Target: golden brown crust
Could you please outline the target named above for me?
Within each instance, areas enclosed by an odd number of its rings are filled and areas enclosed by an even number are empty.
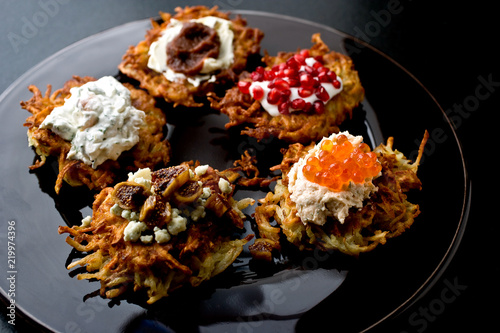
[[[356,256],[360,253],[370,251],[380,244],[384,244],[389,239],[400,235],[413,224],[414,220],[420,213],[419,206],[408,201],[405,193],[411,189],[421,189],[421,183],[416,174],[420,158],[423,152],[423,147],[428,138],[426,130],[419,152],[419,156],[415,162],[411,163],[398,151],[392,148],[393,137],[389,139],[386,145],[382,144],[374,150],[382,166],[382,175],[372,181],[378,189],[364,204],[362,210],[352,209],[343,224],[333,219],[329,219],[325,225],[304,224],[298,215],[295,203],[291,200],[288,188],[288,174],[292,165],[305,155],[313,145],[306,147],[298,143],[292,145],[285,151],[282,163],[273,169],[282,169],[283,179],[276,185],[274,193],[270,191],[264,199],[260,200],[261,205],[255,209],[255,217],[261,237],[250,248],[255,257],[270,260],[272,249],[280,250],[279,233],[283,232],[287,239],[301,250],[306,249],[318,248],[325,251],[337,250],[347,254]],[[276,220],[280,227],[272,227],[270,221]],[[261,243],[267,244],[263,250]]]
[[[162,73],[155,72],[147,67],[149,57],[148,53],[150,45],[157,40],[172,18],[183,21],[209,16],[213,16],[228,20],[230,19],[229,14],[218,11],[216,6],[210,9],[204,6],[193,6],[195,7],[176,8],[176,14],[172,15],[168,13],[160,12],[162,24],[152,21],[152,28],[147,33],[144,41],[139,42],[136,46],[130,46],[118,67],[122,73],[140,82],[141,87],[149,91],[152,96],[164,98],[169,103],[191,107],[198,107],[203,106],[198,97],[204,97],[209,92],[213,92],[216,86],[224,86],[233,83],[237,77],[247,66],[247,60],[250,55],[260,53],[260,42],[264,35],[259,29],[247,27],[244,19],[239,16],[231,20],[233,26],[234,38],[233,42],[234,48],[234,62],[230,68],[219,72],[216,76],[216,82],[202,82],[197,88],[185,80],[181,82],[169,82]]]
[[[237,87],[230,88],[222,99],[211,95],[211,106],[229,116],[229,123],[225,124],[227,128],[240,125],[247,125],[246,129],[240,132],[260,140],[272,136],[290,143],[298,142],[305,143],[318,140],[323,137],[339,131],[338,126],[345,120],[347,116],[351,117],[352,111],[364,98],[364,91],[352,61],[348,56],[332,51],[322,41],[319,34],[313,34],[312,39],[313,45],[309,52],[312,57],[323,55],[324,66],[335,72],[343,80],[343,90],[325,105],[325,112],[321,114],[292,113],[288,115],[270,116],[261,106],[259,102],[252,99],[250,95],[241,93]],[[284,62],[300,50],[296,52],[281,52],[275,57],[266,54],[263,59],[268,68]],[[244,73],[240,78],[244,81],[247,77],[248,73]]]
[[[214,206],[206,205],[206,216],[194,222],[188,222],[186,230],[171,236],[170,241],[159,243],[154,240],[146,245],[140,240],[134,241],[124,240],[124,231],[130,221],[120,215],[113,213],[112,207],[120,202],[114,194],[117,184],[114,189],[110,187],[103,189],[95,198],[91,223],[87,226],[59,226],[59,233],[69,233],[66,242],[80,252],[87,252],[86,256],[71,263],[68,269],[84,265],[88,273],[78,275],[78,279],[97,279],[101,282],[100,295],[107,298],[117,297],[127,290],[135,290],[146,289],[148,296],[148,303],[153,303],[162,298],[168,296],[170,292],[185,285],[196,286],[220,273],[230,266],[242,250],[244,244],[254,236],[252,234],[242,239],[231,240],[231,235],[235,226],[242,227],[241,217],[231,207],[220,217]],[[224,174],[210,167],[206,174],[200,177],[196,176],[189,181],[201,182],[203,186],[211,188],[211,197],[216,197],[232,206],[239,205],[232,197],[232,193],[220,193],[217,183]],[[156,192],[150,193],[150,197],[155,197],[157,202],[164,202],[170,207],[176,205],[174,197],[180,189],[166,197]],[[157,224],[146,217],[143,221],[148,224],[150,233]],[[156,181],[160,182],[165,173],[158,172],[153,178],[153,189]],[[163,210],[166,205],[157,205],[155,211],[159,206]],[[130,186],[134,185],[134,181],[129,181]],[[184,205],[182,209],[189,207]],[[160,229],[165,228],[163,224]]]
[[[39,128],[44,119],[51,113],[54,108],[63,105],[65,98],[69,97],[71,88],[80,86],[88,82],[96,80],[95,78],[74,76],[71,80],[67,81],[62,88],[52,93],[50,84],[44,96],[36,86],[32,85],[28,89],[34,94],[30,100],[21,102],[21,106],[32,114],[26,121],[25,125],[28,129],[28,137],[40,158],[30,169],[36,169],[44,164],[48,156],[58,157],[59,171],[55,187],[56,193],[60,190],[64,180],[72,186],[86,185],[90,189],[100,190],[113,183],[117,176],[123,173],[147,167],[152,168],[167,164],[170,158],[170,146],[163,134],[163,130],[166,123],[166,118],[162,111],[155,107],[155,100],[144,91],[134,88],[129,84],[124,84],[131,93],[131,100],[134,107],[145,112],[146,116],[145,121],[139,131],[140,141],[130,150],[125,152],[115,161],[109,159],[95,169],[79,160],[70,160],[66,158],[71,146],[70,142],[66,141],[50,130]]]

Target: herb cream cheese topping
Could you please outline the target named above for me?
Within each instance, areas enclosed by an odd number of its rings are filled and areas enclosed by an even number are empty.
[[[70,90],[71,96],[65,100],[64,105],[54,108],[39,127],[49,129],[64,139],[71,142],[71,148],[66,158],[80,160],[94,169],[107,160],[116,160],[123,152],[132,148],[139,140],[139,129],[145,118],[145,113],[131,106],[130,91],[114,78],[110,76],[106,76],[96,81],[89,82],[79,87],[75,87]]]

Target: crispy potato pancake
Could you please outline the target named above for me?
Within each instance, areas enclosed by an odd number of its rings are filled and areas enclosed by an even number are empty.
[[[148,91],[153,96],[163,98],[174,106],[181,105],[189,107],[201,107],[207,93],[212,92],[218,86],[232,85],[242,71],[246,68],[248,56],[260,53],[260,42],[264,35],[259,29],[247,27],[244,19],[238,16],[234,19],[230,20],[229,14],[218,11],[216,6],[212,8],[201,6],[194,7],[176,8],[176,14],[172,15],[168,13],[160,12],[162,21],[161,25],[152,19],[152,29],[147,32],[145,40],[140,42],[135,46],[130,46],[119,66],[120,71],[126,75],[140,82],[140,86]],[[215,82],[204,81],[197,88],[186,80],[171,82],[162,74],[148,68],[149,52],[150,45],[160,37],[163,31],[169,24],[171,19],[186,21],[208,16],[212,16],[232,21],[234,56],[234,61],[230,68],[217,72]]]
[[[97,279],[101,282],[100,293],[105,298],[115,298],[130,288],[135,291],[146,289],[149,304],[167,296],[172,291],[185,285],[195,287],[223,271],[230,266],[253,235],[240,239],[233,239],[231,235],[243,227],[243,215],[240,210],[253,203],[252,199],[244,199],[238,202],[233,199],[233,187],[227,180],[223,173],[210,167],[200,173],[193,165],[182,164],[153,172],[140,170],[134,175],[129,175],[128,181],[104,189],[95,197],[91,222],[80,226],[59,226],[59,233],[70,233],[65,241],[79,251],[88,253],[85,257],[72,262],[68,267],[85,266],[88,273],[78,275],[78,279]],[[130,228],[136,225],[143,225],[138,234],[131,233]]]
[[[352,110],[364,99],[364,91],[357,72],[354,68],[353,62],[348,56],[329,50],[328,46],[322,41],[319,34],[313,34],[312,39],[313,45],[309,51],[310,57],[322,56],[325,67],[335,72],[343,80],[343,90],[325,104],[325,112],[321,114],[298,112],[294,112],[287,115],[282,114],[274,117],[268,114],[262,107],[259,101],[254,100],[249,94],[244,94],[236,87],[229,89],[223,99],[212,95],[210,99],[212,108],[219,110],[229,117],[229,123],[225,124],[227,128],[240,125],[248,125],[241,133],[261,140],[272,136],[290,143],[309,143],[339,131],[338,126],[346,119],[347,115],[352,116]],[[270,56],[266,53],[263,59],[268,69],[275,65],[283,63],[295,54],[299,53],[300,49],[296,52],[281,52],[276,56]],[[240,80],[245,80],[249,77],[249,73],[245,72],[240,76]]]
[[[40,159],[29,168],[33,170],[44,165],[48,156],[58,157],[59,167],[59,172],[55,186],[55,190],[58,194],[64,181],[73,186],[85,185],[90,189],[100,190],[113,183],[119,175],[142,168],[167,165],[170,158],[170,143],[164,138],[163,130],[166,123],[165,115],[160,109],[155,107],[155,99],[142,90],[136,89],[129,84],[123,84],[131,93],[131,100],[134,107],[145,112],[146,116],[145,121],[141,126],[139,132],[139,142],[131,149],[122,153],[117,160],[107,160],[95,169],[79,160],[66,158],[72,144],[50,130],[40,127],[45,118],[50,114],[55,107],[61,106],[70,95],[70,88],[78,87],[88,82],[97,80],[95,78],[74,76],[71,80],[67,81],[62,88],[53,92],[50,84],[44,94],[34,85],[29,86],[29,90],[34,94],[30,100],[21,102],[21,106],[32,114],[26,121],[24,126],[28,127],[28,141],[35,149]]]
[[[272,169],[282,169],[282,179],[277,183],[274,192],[269,192],[264,199],[260,200],[261,205],[255,209],[255,217],[260,236],[250,248],[253,257],[268,260],[272,260],[272,251],[282,249],[279,242],[281,231],[286,236],[287,240],[295,245],[301,250],[318,248],[325,251],[337,250],[349,255],[357,256],[361,253],[370,251],[380,244],[385,244],[388,239],[396,237],[400,235],[413,224],[414,220],[420,213],[419,206],[408,201],[405,192],[414,189],[421,189],[421,182],[416,174],[418,167],[428,135],[427,130],[420,146],[419,153],[416,161],[412,163],[400,152],[393,148],[393,137],[388,138],[387,144],[381,144],[374,150],[382,167],[382,175],[374,179],[373,184],[379,188],[370,198],[365,201],[362,209],[352,208],[343,224],[331,217],[321,226],[311,223],[304,224],[298,215],[295,203],[290,198],[290,193],[288,189],[288,173],[294,163],[304,156],[314,147],[314,143],[308,146],[304,146],[298,143],[290,145],[284,152],[284,157],[282,163]],[[280,225],[274,228],[271,224],[274,219]]]

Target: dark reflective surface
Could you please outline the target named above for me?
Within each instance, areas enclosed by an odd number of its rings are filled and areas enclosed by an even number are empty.
[[[116,67],[127,47],[140,41],[149,26],[149,21],[134,22],[91,37],[65,49],[31,70],[13,84],[0,98],[1,138],[0,155],[6,160],[0,167],[4,180],[0,185],[1,220],[16,220],[17,289],[16,302],[19,311],[46,328],[58,331],[134,331],[148,330],[162,332],[182,331],[195,332],[221,331],[262,332],[280,329],[304,331],[323,328],[325,322],[334,320],[341,331],[357,331],[367,328],[395,311],[399,313],[440,274],[464,224],[464,208],[468,199],[465,174],[460,148],[448,123],[439,107],[425,89],[400,67],[367,46],[361,45],[329,28],[309,22],[254,12],[243,12],[250,25],[261,28],[266,34],[261,47],[270,53],[310,46],[311,33],[321,32],[323,40],[334,50],[345,52],[352,56],[366,91],[366,99],[351,119],[340,128],[363,136],[373,147],[391,136],[395,136],[395,148],[413,158],[426,128],[432,135],[419,174],[424,186],[422,192],[409,194],[409,200],[420,204],[422,212],[409,232],[357,260],[340,255],[316,252],[304,254],[285,246],[284,257],[273,265],[252,262],[246,250],[229,270],[199,288],[183,290],[151,306],[146,306],[142,294],[126,295],[123,299],[110,301],[96,296],[99,282],[78,281],[64,266],[75,254],[56,231],[59,225],[80,223],[81,217],[89,214],[92,195],[81,189],[64,188],[59,198],[53,195],[54,164],[49,164],[32,175],[27,168],[33,161],[34,152],[27,147],[26,130],[21,126],[28,114],[19,107],[19,101],[31,98],[27,86],[33,83],[42,89],[48,84],[59,87],[74,74],[95,76],[116,75]],[[165,108],[169,123],[169,136],[174,150],[173,163],[196,159],[220,169],[231,167],[234,159],[246,149],[250,149],[264,165],[263,170],[280,160],[278,152],[282,144],[276,140],[259,142],[223,128],[227,117],[204,110],[173,110]],[[239,191],[238,196],[260,198],[266,193],[261,191]],[[253,233],[252,219],[245,225],[247,233]],[[0,279],[2,292],[8,289],[6,279]],[[7,260],[1,259],[0,267],[5,273]],[[0,254],[3,259],[7,255],[2,247]]]

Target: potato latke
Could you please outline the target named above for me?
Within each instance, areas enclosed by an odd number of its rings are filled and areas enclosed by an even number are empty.
[[[313,45],[309,51],[310,57],[322,56],[325,67],[335,72],[343,80],[343,87],[342,91],[325,104],[325,112],[320,114],[299,112],[295,112],[288,114],[283,114],[273,117],[263,109],[259,101],[255,101],[250,95],[244,94],[236,87],[229,89],[224,97],[211,96],[211,106],[229,116],[229,123],[225,124],[227,128],[240,125],[248,125],[241,133],[261,140],[272,136],[290,143],[309,143],[339,131],[338,126],[345,120],[347,115],[352,116],[352,110],[364,99],[364,91],[352,61],[348,56],[329,50],[328,46],[322,41],[319,34],[313,34],[312,39]],[[275,57],[266,54],[263,59],[268,68],[285,62],[300,50],[296,52],[281,52]],[[245,72],[240,76],[240,80],[248,80],[249,72]]]
[[[204,105],[203,101],[207,93],[213,91],[218,86],[230,85],[237,79],[237,75],[246,68],[248,57],[254,54],[258,54],[260,50],[260,44],[263,34],[259,29],[247,27],[244,19],[239,16],[231,20],[234,37],[233,41],[234,49],[234,61],[230,68],[217,72],[215,82],[204,81],[197,87],[190,83],[185,79],[180,82],[171,82],[161,73],[156,72],[147,67],[149,57],[148,52],[151,44],[160,37],[163,31],[168,25],[171,19],[186,21],[208,16],[213,16],[229,20],[229,14],[217,11],[217,7],[209,8],[202,6],[192,6],[194,7],[176,8],[176,14],[172,15],[168,13],[160,12],[162,24],[152,21],[152,29],[147,32],[145,39],[135,46],[131,46],[124,56],[119,68],[122,73],[140,82],[141,87],[149,91],[152,96],[164,98],[167,102],[188,107],[199,107]]]
[[[31,85],[28,89],[34,94],[30,100],[21,102],[21,106],[32,114],[26,121],[25,125],[28,129],[28,138],[30,143],[35,149],[40,158],[30,169],[33,170],[44,165],[48,156],[53,156],[57,158],[59,163],[59,172],[55,186],[55,190],[58,194],[64,181],[73,186],[85,185],[90,189],[100,190],[111,184],[122,174],[142,168],[166,165],[170,158],[170,145],[164,136],[164,128],[166,124],[166,118],[163,112],[155,106],[155,99],[142,90],[136,89],[129,84],[124,84],[131,93],[131,100],[134,107],[145,112],[146,116],[145,120],[139,131],[139,142],[130,150],[122,153],[117,160],[107,160],[95,169],[79,160],[66,158],[72,144],[50,130],[40,127],[45,118],[51,113],[54,108],[63,105],[66,98],[70,96],[70,89],[95,80],[96,78],[75,76],[65,83],[63,88],[53,92],[50,84],[43,96],[38,87]]]
[[[196,286],[220,273],[230,266],[242,250],[243,245],[251,239],[253,235],[233,240],[231,236],[235,230],[243,228],[243,215],[240,210],[253,203],[251,199],[244,199],[238,202],[233,199],[233,186],[224,187],[219,184],[227,181],[223,173],[209,167],[203,174],[197,173],[194,166],[185,164],[152,172],[150,181],[132,177],[128,181],[104,189],[95,197],[91,224],[70,227],[66,226],[59,227],[59,233],[70,233],[65,241],[79,251],[86,252],[86,256],[71,263],[68,270],[78,266],[85,266],[88,273],[78,275],[78,279],[98,279],[101,283],[100,293],[103,297],[112,298],[119,296],[128,289],[138,290],[147,289],[148,303],[153,303],[165,296],[171,291],[184,285]],[[142,236],[133,240],[125,240],[124,234],[128,234],[127,226],[131,223],[144,223]],[[162,231],[170,235],[167,240],[155,234]],[[203,207],[204,214],[195,213],[199,207]],[[136,214],[133,219],[129,214]],[[182,221],[179,228],[179,217]]]
[[[420,213],[419,206],[408,201],[405,193],[411,189],[421,189],[421,183],[416,173],[428,135],[427,130],[420,146],[419,153],[416,160],[413,164],[400,152],[393,149],[393,137],[389,138],[386,145],[382,144],[373,150],[382,166],[382,175],[373,180],[374,185],[378,187],[377,191],[366,201],[361,209],[351,209],[343,224],[333,218],[329,218],[325,224],[321,226],[310,223],[304,224],[299,217],[294,203],[290,198],[290,193],[288,189],[288,173],[293,165],[315,145],[304,146],[298,143],[290,145],[284,152],[284,157],[282,163],[272,169],[283,171],[282,178],[277,184],[273,192],[269,192],[264,199],[260,200],[261,205],[255,209],[255,217],[260,236],[250,248],[253,256],[266,260],[271,260],[273,250],[280,250],[280,231],[286,236],[287,240],[297,246],[300,250],[318,248],[325,251],[336,250],[347,254],[356,256],[363,252],[372,251],[378,244],[385,244],[388,239],[398,236],[413,224],[414,220]],[[274,220],[278,222],[279,227],[273,227],[270,223]]]

